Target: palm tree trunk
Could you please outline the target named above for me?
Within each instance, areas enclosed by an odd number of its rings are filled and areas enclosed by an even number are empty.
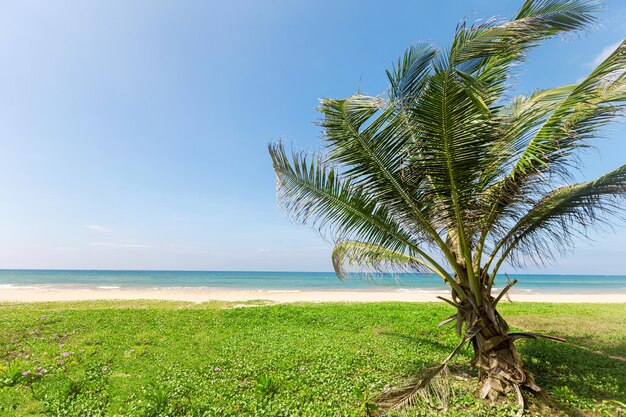
[[[477,306],[468,299],[461,303],[459,311],[466,325],[466,332],[476,333],[471,339],[475,355],[472,364],[478,371],[478,375],[481,386],[480,394],[482,398],[494,399],[500,394],[514,390],[518,398],[522,402],[521,388],[525,388],[537,393],[541,391],[534,381],[532,374],[525,369],[523,362],[514,345],[514,337],[509,336],[507,323],[497,311],[495,300],[485,289],[480,296],[482,305]]]

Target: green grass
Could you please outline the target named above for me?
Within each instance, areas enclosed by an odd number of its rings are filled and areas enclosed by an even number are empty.
[[[0,304],[0,416],[240,416],[245,415],[286,416],[365,415],[374,397],[387,386],[396,386],[419,371],[444,359],[459,341],[450,327],[439,329],[436,324],[451,313],[444,303],[301,304],[260,306],[252,308],[234,308],[228,303],[201,304],[129,301],[64,303]],[[522,354],[538,381],[567,411],[577,407],[590,415],[611,416],[622,414],[619,403],[626,402],[626,363],[623,359],[626,345],[626,305],[503,304],[501,311],[514,327],[572,337],[571,343],[562,344],[538,339],[519,343]],[[506,400],[490,405],[475,399],[476,382],[468,365],[472,353],[466,349],[453,361],[460,375],[470,375],[470,380],[451,379],[451,395],[446,411],[423,403],[405,415],[471,415],[514,416],[516,403]],[[531,404],[530,415],[560,415],[556,412]]]

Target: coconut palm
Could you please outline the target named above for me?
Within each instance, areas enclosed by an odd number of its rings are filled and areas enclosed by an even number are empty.
[[[426,42],[411,46],[387,72],[390,90],[381,96],[354,95],[345,99],[322,99],[319,108],[326,145],[322,153],[287,152],[281,142],[268,146],[277,177],[278,201],[296,221],[310,225],[336,244],[331,257],[338,276],[345,279],[349,267],[380,270],[424,271],[438,275],[451,289],[451,298],[446,300],[457,312],[442,323],[454,322],[462,341],[453,354],[470,342],[476,355],[472,363],[478,370],[482,397],[492,397],[513,389],[522,402],[521,388],[540,393],[530,373],[526,370],[513,343],[519,338],[540,336],[532,333],[510,333],[496,306],[515,280],[498,294],[492,294],[495,277],[505,261],[516,266],[544,263],[563,253],[590,228],[607,225],[618,216],[626,189],[626,164],[590,182],[573,183],[574,170],[580,163],[580,150],[590,147],[602,128],[618,116],[626,104],[626,41],[579,83],[514,96],[510,81],[515,69],[530,49],[555,36],[592,26],[602,5],[591,0],[527,0],[511,21],[491,20],[475,24],[459,23],[450,48],[443,51]],[[416,392],[429,378],[425,378],[394,397],[396,406],[410,404]],[[436,370],[444,369],[449,358]]]

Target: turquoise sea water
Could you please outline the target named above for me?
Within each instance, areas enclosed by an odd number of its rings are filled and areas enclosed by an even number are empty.
[[[178,287],[236,289],[252,289],[278,291],[337,290],[347,289],[354,290],[382,290],[416,292],[437,292],[446,290],[440,279],[433,275],[407,274],[389,274],[373,276],[356,275],[342,283],[333,272],[264,272],[202,271],[117,271],[95,270],[0,270],[0,289],[19,287],[61,289],[76,288],[107,289],[168,288]],[[519,280],[513,292],[597,294],[602,293],[626,293],[626,275],[615,276],[597,275],[531,275],[511,274],[510,278]],[[502,276],[496,279],[496,288],[506,285],[506,278]]]

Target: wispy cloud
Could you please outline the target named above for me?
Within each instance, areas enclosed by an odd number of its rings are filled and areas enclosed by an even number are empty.
[[[112,230],[104,226],[96,224],[90,224],[86,226],[86,227],[91,230],[100,233],[110,233],[113,231]]]
[[[98,247],[124,248],[155,248],[155,245],[135,244],[118,243],[110,242],[91,242],[90,245]]]
[[[49,248],[52,250],[63,251],[78,251],[81,249],[77,247],[63,246],[53,246]]]
[[[272,253],[273,251],[269,249],[258,249],[258,252],[263,253]]]
[[[621,40],[616,42],[605,47],[588,65],[594,68],[598,66],[601,63],[614,51],[615,51],[622,41]]]

